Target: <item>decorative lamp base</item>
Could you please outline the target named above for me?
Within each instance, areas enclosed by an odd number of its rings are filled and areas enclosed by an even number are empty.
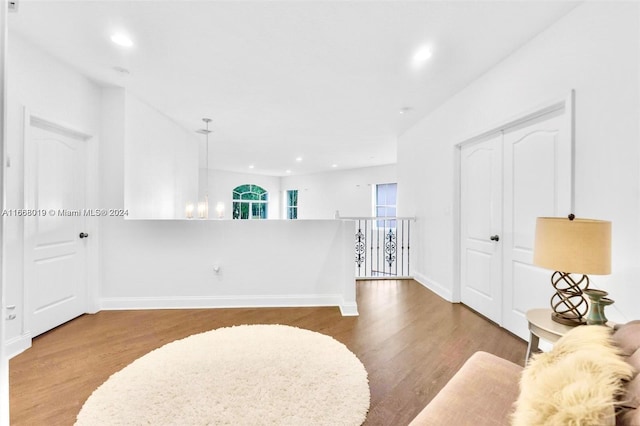
[[[595,289],[588,289],[583,292],[587,294],[590,300],[590,307],[587,319],[587,325],[605,325],[608,320],[605,315],[604,310],[605,307],[615,302],[607,297],[608,292]]]
[[[562,315],[552,311],[551,316],[552,320],[558,323],[569,326],[576,326],[583,325],[587,324],[587,323],[584,317],[580,317],[570,318],[566,314]]]
[[[553,311],[551,316],[552,320],[561,324],[572,326],[582,325],[586,323],[585,317],[588,307],[587,301],[583,294],[584,290],[588,289],[589,283],[589,279],[587,275],[582,275],[578,281],[576,282],[570,273],[557,271],[552,274],[551,281],[553,286],[556,291],[551,298],[551,306]]]

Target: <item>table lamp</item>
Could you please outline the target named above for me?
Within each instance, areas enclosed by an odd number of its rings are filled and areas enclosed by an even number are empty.
[[[536,221],[536,225],[533,264],[556,271],[552,274],[551,281],[555,291],[551,299],[552,319],[559,323],[572,326],[586,323],[585,315],[588,309],[588,304],[583,294],[589,287],[589,277],[585,274],[605,275],[611,273],[611,222],[607,221],[588,219],[577,219],[572,213],[568,218],[556,217],[539,217]]]

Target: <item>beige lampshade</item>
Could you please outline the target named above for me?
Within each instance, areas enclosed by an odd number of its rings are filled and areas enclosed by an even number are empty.
[[[536,223],[536,227],[533,264],[556,271],[571,273],[603,275],[611,273],[611,222],[607,221],[575,218],[574,220],[558,217],[538,217]]]

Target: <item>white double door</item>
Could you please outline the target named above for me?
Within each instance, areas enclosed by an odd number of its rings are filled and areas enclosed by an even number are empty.
[[[528,338],[526,311],[532,308],[547,307],[553,291],[549,281],[551,272],[532,265],[535,223],[538,216],[565,216],[572,212],[572,146],[571,123],[564,108],[505,128],[480,140],[461,146],[461,194],[460,227],[461,243],[460,264],[461,301],[473,309],[522,338]]]

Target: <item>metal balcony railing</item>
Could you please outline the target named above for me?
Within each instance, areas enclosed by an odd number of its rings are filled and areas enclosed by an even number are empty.
[[[340,217],[338,218],[354,221],[355,229],[355,272],[356,278],[410,278],[410,243],[411,223],[416,219],[411,217]]]

